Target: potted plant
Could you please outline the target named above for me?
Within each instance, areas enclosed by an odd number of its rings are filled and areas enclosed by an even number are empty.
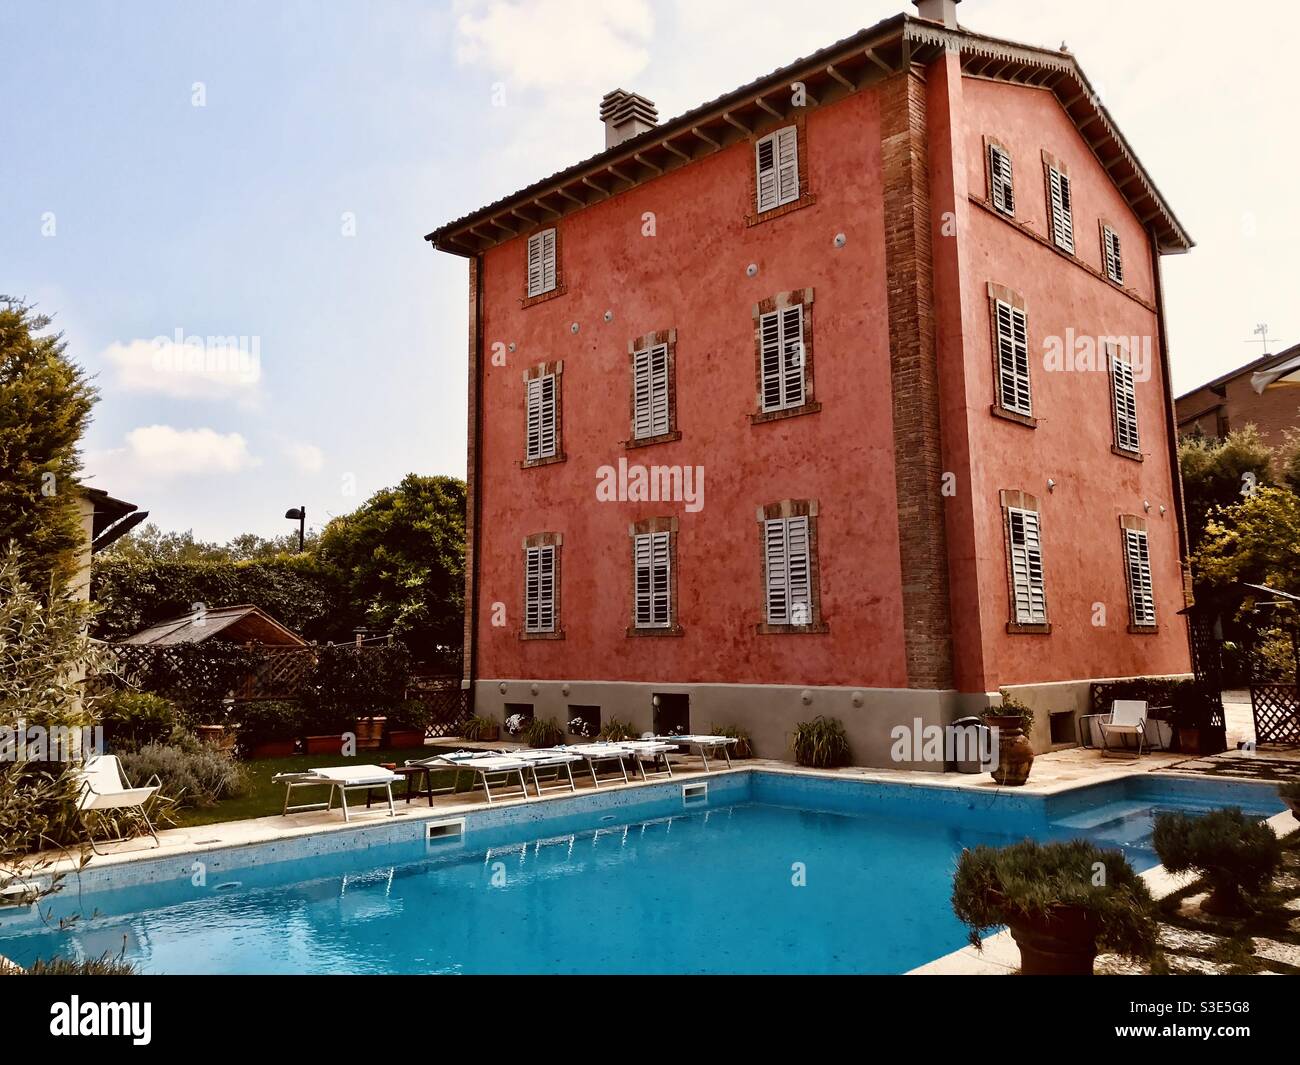
[[[523,737],[531,748],[546,748],[556,746],[562,743],[564,738],[564,733],[553,719],[541,719],[534,717],[528,721],[522,732]]]
[[[1171,872],[1199,871],[1211,892],[1200,908],[1211,915],[1241,916],[1250,910],[1249,896],[1257,895],[1268,886],[1281,861],[1281,843],[1268,825],[1247,816],[1237,807],[1227,807],[1199,816],[1176,813],[1156,813],[1153,845],[1165,868]]]
[[[309,733],[303,737],[305,754],[332,754],[338,757],[341,753],[345,736],[355,728],[355,715],[343,710],[324,705],[317,707],[306,715],[305,730]]]
[[[730,748],[730,757],[737,759],[744,759],[753,757],[753,749],[751,740],[746,730],[736,726],[717,726],[711,724],[710,728],[713,735],[735,738],[737,742]]]
[[[356,749],[374,750],[380,747],[387,720],[386,716],[366,716],[356,718],[353,730],[357,738]]]
[[[847,765],[850,758],[850,751],[843,724],[836,718],[819,715],[811,721],[796,723],[791,745],[797,765],[818,768],[830,768]]]
[[[401,703],[391,711],[388,717],[387,736],[387,746],[396,749],[419,747],[424,745],[426,729],[425,725],[429,715],[427,705],[420,700],[407,699]]]
[[[1300,779],[1279,785],[1279,795],[1283,802],[1291,811],[1296,820],[1300,821]]]
[[[488,718],[476,715],[470,718],[464,723],[461,732],[464,739],[475,742],[497,742],[500,738],[500,724]]]
[[[518,739],[523,737],[533,719],[532,714],[515,713],[507,717],[505,721],[505,729],[512,739]]]
[[[296,702],[276,700],[262,700],[242,703],[235,712],[239,725],[238,736],[240,753],[246,758],[263,758],[286,757],[294,754],[297,737],[301,731],[304,715],[301,706]]]
[[[970,943],[981,949],[983,936],[999,925],[1008,925],[1021,953],[1021,972],[1026,975],[1091,975],[1098,948],[1141,960],[1151,954],[1156,943],[1155,905],[1146,886],[1118,851],[1105,851],[1084,840],[1041,844],[1029,840],[999,848],[982,845],[962,852],[954,879],[952,905],[957,916],[970,930]]]
[[[990,772],[993,778],[1000,786],[1021,786],[1026,783],[1034,760],[1034,755],[1028,736],[1033,727],[1034,713],[1032,709],[1003,689],[1000,693],[1002,705],[988,707],[980,714],[984,723],[994,731],[999,765]]]
[[[624,722],[617,718],[611,718],[600,730],[599,737],[602,741],[613,742],[636,739],[638,734],[636,730],[630,723]]]
[[[581,743],[591,739],[595,731],[587,718],[578,715],[571,718],[567,724],[567,735]]]

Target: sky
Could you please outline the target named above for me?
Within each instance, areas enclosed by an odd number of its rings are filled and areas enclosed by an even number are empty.
[[[101,394],[84,448],[88,482],[147,509],[158,525],[213,540],[292,531],[283,511],[304,504],[314,529],[410,472],[465,475],[467,271],[465,260],[431,251],[425,232],[603,149],[599,97],[618,86],[655,99],[662,121],[912,5],[892,0],[429,0],[0,0],[0,293],[23,297],[55,316],[72,356],[94,375]],[[1263,353],[1255,327],[1267,322],[1271,352],[1300,341],[1294,250],[1299,244],[1300,80],[1265,42],[1296,39],[1300,15],[1291,5],[1271,5],[1264,37],[1247,9],[1190,0],[1040,4],[1022,0],[964,0],[960,22],[980,32],[1072,52],[1198,247],[1163,260],[1174,388],[1180,393]]]

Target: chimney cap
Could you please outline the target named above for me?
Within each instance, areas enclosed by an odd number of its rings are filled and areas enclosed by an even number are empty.
[[[961,0],[913,0],[913,4],[917,7],[919,17],[928,21],[939,23],[949,28],[959,29],[956,14],[956,6]]]
[[[600,117],[606,128],[606,149],[612,147],[657,126],[658,122],[658,112],[654,102],[639,94],[620,89],[615,89],[605,94],[601,101]]]

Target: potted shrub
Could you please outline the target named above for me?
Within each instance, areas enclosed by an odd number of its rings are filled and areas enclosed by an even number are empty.
[[[580,743],[590,741],[593,737],[595,731],[588,720],[580,714],[571,718],[567,724],[567,733],[570,738]]]
[[[244,702],[235,711],[239,726],[238,736],[240,753],[246,758],[288,757],[294,753],[297,738],[302,729],[305,714],[297,702],[274,700]]]
[[[1300,779],[1283,784],[1279,786],[1279,796],[1291,811],[1296,820],[1300,821]]]
[[[546,748],[556,746],[562,743],[564,739],[564,732],[557,724],[554,719],[541,719],[533,717],[527,724],[521,734],[531,748]]]
[[[797,765],[818,768],[830,768],[847,765],[850,757],[849,747],[843,724],[837,719],[819,715],[811,721],[796,723],[791,745]]]
[[[305,753],[341,755],[344,736],[355,728],[355,716],[347,711],[326,706],[319,706],[306,715],[305,730],[308,734],[303,737]]]
[[[389,713],[387,731],[387,745],[392,748],[400,749],[424,746],[425,736],[425,724],[428,718],[428,708],[421,700],[405,700]]]
[[[147,744],[165,741],[177,727],[184,727],[186,722],[184,716],[172,701],[152,693],[115,690],[99,701],[98,710],[106,742],[112,749],[134,749]],[[218,724],[213,727],[219,735],[224,735],[224,728]]]
[[[1210,890],[1209,896],[1202,904],[1202,910],[1215,915],[1235,916],[1250,912],[1249,896],[1257,895],[1268,886],[1281,861],[1281,843],[1266,824],[1244,815],[1240,808],[1229,807],[1198,816],[1175,813],[1157,813],[1153,837],[1154,847],[1165,868],[1174,873],[1194,870],[1200,873]]]
[[[1026,975],[1091,975],[1098,948],[1141,960],[1151,954],[1156,941],[1155,905],[1146,886],[1118,851],[1105,851],[1084,840],[1041,844],[1028,840],[999,849],[983,845],[962,852],[954,879],[952,905],[957,917],[970,928],[970,942],[979,949],[983,936],[999,925],[1008,925],[1021,953],[1021,972]]]
[[[637,731],[630,723],[624,722],[617,718],[611,718],[601,729],[599,735],[600,739],[607,742],[615,742],[636,739],[638,735]]]
[[[989,728],[996,730],[994,734],[997,748],[998,765],[990,774],[1000,786],[1021,786],[1026,783],[1034,760],[1034,755],[1028,736],[1033,727],[1034,713],[1032,709],[1006,691],[1000,691],[1001,705],[986,707],[980,717]]]
[[[387,720],[386,716],[367,716],[355,718],[353,730],[357,738],[356,749],[374,750],[380,747]]]
[[[464,739],[476,742],[497,742],[500,738],[500,724],[488,718],[476,715],[468,719],[464,724],[461,731]]]
[[[734,738],[738,741],[730,749],[730,756],[735,759],[746,759],[754,756],[751,739],[745,729],[735,726],[722,726],[710,725],[712,735],[724,736]]]
[[[505,719],[505,729],[512,739],[519,739],[523,738],[533,720],[533,714],[513,713]]]

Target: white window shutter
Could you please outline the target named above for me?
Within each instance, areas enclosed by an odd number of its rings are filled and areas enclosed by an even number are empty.
[[[549,546],[531,547],[526,550],[526,583],[525,632],[552,632],[555,628],[555,547]]]
[[[989,144],[989,166],[993,206],[999,211],[1014,218],[1014,200],[1011,156],[998,145]]]
[[[806,355],[803,337],[803,305],[798,304],[760,316],[760,329],[762,410],[768,411],[800,406],[806,401]]]
[[[799,199],[800,192],[799,183],[797,126],[789,126],[759,139],[755,147],[755,157],[758,212],[763,212]]]
[[[662,532],[638,534],[634,537],[635,592],[634,625],[640,628],[669,627],[671,621],[670,532]]]
[[[1123,271],[1119,237],[1109,226],[1103,226],[1103,235],[1105,266],[1108,278],[1118,284],[1123,284]]]
[[[767,519],[764,526],[767,593],[767,620],[770,625],[791,624],[800,625],[812,623],[811,571],[809,519],[805,516],[777,519]]]
[[[1072,201],[1069,177],[1053,167],[1049,167],[1050,205],[1051,226],[1053,239],[1057,246],[1070,253],[1074,254],[1074,242],[1072,220]]]
[[[1045,624],[1047,619],[1038,512],[1008,507],[1008,518],[1011,562],[1014,618],[1018,624]]]
[[[1112,349],[1110,356],[1116,439],[1117,448],[1136,453],[1140,451],[1134,375],[1131,361]]]
[[[999,405],[1004,409],[1027,416],[1032,416],[1032,401],[1027,340],[1027,319],[1024,311],[998,299],[995,304],[997,350]]]
[[[556,230],[552,228],[535,234],[528,239],[528,296],[533,297],[553,290],[556,286],[557,273],[556,258]]]
[[[1128,577],[1132,623],[1137,626],[1156,626],[1156,618],[1147,534],[1143,531],[1125,529],[1126,566]]]
[[[553,457],[557,454],[557,379],[555,374],[545,374],[528,380],[526,386],[526,458],[530,460]]]
[[[636,352],[633,357],[634,391],[634,410],[633,429],[634,439],[642,439],[667,434],[670,430],[668,355],[668,346],[662,344]]]

